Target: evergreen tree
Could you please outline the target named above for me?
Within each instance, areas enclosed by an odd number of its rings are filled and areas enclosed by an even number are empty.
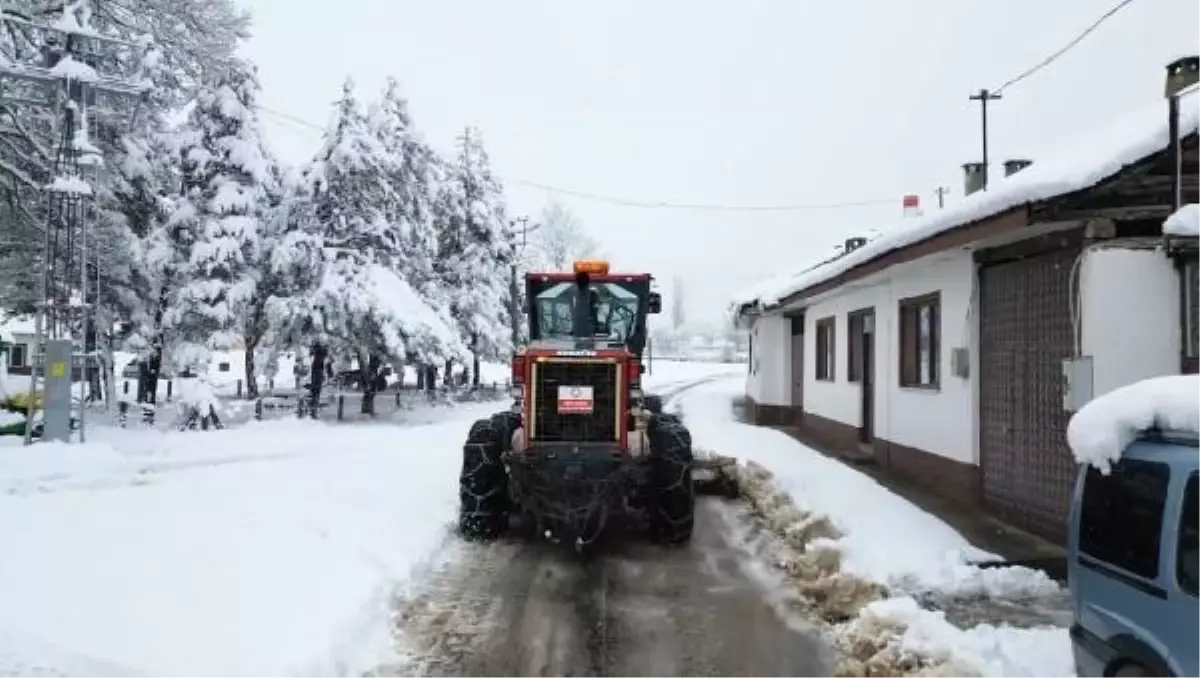
[[[237,63],[201,92],[181,134],[179,149],[182,166],[182,195],[170,222],[170,243],[176,254],[179,284],[170,291],[165,323],[173,335],[172,358],[178,368],[207,372],[210,350],[228,350],[242,339],[242,323],[255,295],[259,276],[254,266],[260,251],[259,223],[270,172],[260,136],[255,102],[259,87],[253,66]]]
[[[336,121],[306,178],[324,248],[324,279],[317,293],[310,297],[305,312],[321,345],[358,358],[364,389],[363,412],[373,413],[373,397],[386,361],[403,361],[408,354],[438,358],[462,349],[451,331],[399,273],[403,263],[402,228],[391,220],[398,217],[401,200],[393,182],[395,163],[364,115],[354,95],[352,82],[347,81],[340,101],[336,105]]]
[[[136,397],[138,402],[154,403],[166,340],[163,325],[170,289],[178,280],[176,272],[181,269],[168,235],[169,220],[175,208],[179,178],[179,161],[171,140],[164,134],[152,132],[145,137],[129,136],[124,138],[116,155],[108,192],[101,196],[99,223],[118,234],[109,241],[126,243],[119,251],[127,253],[126,259],[105,261],[110,277],[103,283],[110,296],[106,303],[123,322],[119,335],[127,349],[139,356],[139,373]]]
[[[446,169],[435,205],[438,246],[438,257],[434,269],[460,335],[471,350],[474,361],[473,380],[478,385],[480,359],[497,359],[512,348],[508,339],[508,309],[505,303],[509,276],[508,265],[512,252],[505,221],[502,191],[499,184],[491,174],[490,163],[477,131],[468,127],[460,137],[457,157]]]

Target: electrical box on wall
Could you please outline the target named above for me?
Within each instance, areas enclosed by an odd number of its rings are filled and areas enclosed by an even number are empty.
[[[1076,412],[1092,399],[1094,385],[1093,360],[1091,356],[1081,356],[1076,358],[1064,359],[1062,363],[1063,395],[1063,408],[1069,412]]]
[[[968,348],[962,347],[951,348],[951,372],[953,376],[961,378],[969,378],[970,374],[970,353]]]

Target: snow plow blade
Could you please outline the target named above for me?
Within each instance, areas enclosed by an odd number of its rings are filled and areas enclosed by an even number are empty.
[[[732,457],[717,455],[705,455],[694,460],[691,473],[695,493],[701,495],[720,496],[728,498],[738,498],[740,494],[736,472],[737,460]]]

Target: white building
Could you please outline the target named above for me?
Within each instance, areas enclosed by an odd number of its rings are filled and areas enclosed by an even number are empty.
[[[1064,437],[1073,395],[1082,400],[1146,377],[1196,370],[1196,236],[1163,237],[1163,220],[1173,211],[1165,104],[1084,141],[1080,150],[1040,160],[943,210],[898,224],[873,241],[849,240],[841,256],[767,282],[736,301],[740,321],[750,328],[752,347],[746,390],[749,413],[757,423],[793,426],[845,456],[866,456],[893,473],[972,505],[982,505],[1014,523],[1053,538],[1063,538],[1075,468]],[[1197,113],[1194,99],[1185,103],[1181,131],[1187,191],[1196,192]],[[1064,387],[1064,369],[1075,366],[1076,389]]]

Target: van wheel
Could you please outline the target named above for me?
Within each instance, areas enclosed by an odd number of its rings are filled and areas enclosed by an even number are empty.
[[[1112,675],[1116,677],[1147,677],[1153,675],[1148,668],[1136,662],[1128,661],[1120,665]]]

